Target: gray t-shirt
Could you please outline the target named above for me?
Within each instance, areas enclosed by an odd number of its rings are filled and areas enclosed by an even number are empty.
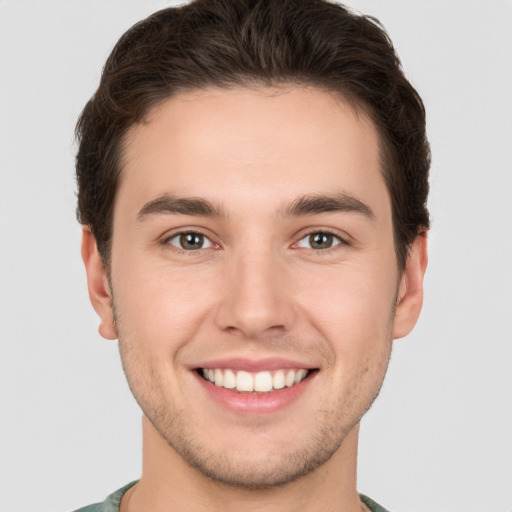
[[[91,505],[81,508],[74,512],[119,512],[120,501],[125,492],[135,484],[136,480],[118,490],[106,498],[104,502]],[[361,501],[373,512],[388,512],[387,510],[369,498],[363,495],[360,495]]]

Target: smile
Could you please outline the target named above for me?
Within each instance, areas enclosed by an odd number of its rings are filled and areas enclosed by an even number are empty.
[[[214,384],[215,386],[236,391],[242,393],[267,393],[287,387],[292,387],[305,379],[310,372],[306,369],[281,369],[269,371],[262,371],[253,373],[241,370],[201,368],[197,371],[204,379]]]

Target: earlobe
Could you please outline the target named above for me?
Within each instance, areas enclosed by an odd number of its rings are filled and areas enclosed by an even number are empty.
[[[428,260],[427,249],[427,233],[422,233],[416,237],[409,250],[406,266],[403,272],[400,283],[397,296],[397,306],[394,320],[393,339],[404,337],[413,329],[419,317],[421,311],[423,300],[423,280],[427,265]]]
[[[117,339],[117,332],[115,326],[111,297],[111,292],[107,276],[106,270],[98,250],[95,238],[88,226],[84,226],[82,232],[82,242],[81,251],[86,271],[89,295],[91,303],[100,318],[99,333],[103,338],[111,340]]]

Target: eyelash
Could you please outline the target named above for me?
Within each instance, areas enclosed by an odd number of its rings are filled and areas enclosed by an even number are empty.
[[[162,243],[169,249],[190,254],[196,253],[204,249],[217,248],[221,246],[211,240],[210,237],[199,230],[191,230],[193,229],[176,232],[165,238]],[[322,229],[318,230],[313,230],[305,234],[296,242],[292,244],[292,248],[300,248],[299,244],[304,240],[315,235],[326,235],[331,236],[336,239],[337,243],[336,243],[330,247],[322,249],[316,249],[312,247],[306,248],[320,254],[324,254],[330,252],[339,246],[350,246],[349,242],[338,234],[327,229]],[[212,247],[203,247],[193,250],[188,250],[181,247],[178,247],[170,243],[169,241],[185,235],[198,235],[202,237],[210,243]]]
[[[198,230],[189,229],[191,230],[187,230],[176,232],[167,237],[163,241],[163,245],[172,250],[178,251],[181,253],[186,253],[190,254],[196,253],[203,249],[208,249],[213,248],[211,247],[207,247],[205,248],[201,247],[198,249],[192,250],[188,250],[181,247],[178,247],[170,243],[174,239],[184,236],[189,235],[197,235],[202,236],[204,240],[209,242],[214,248],[220,245],[215,243],[210,239],[210,237]]]
[[[332,237],[338,241],[330,247],[322,249],[316,249],[312,247],[306,248],[315,252],[315,253],[324,255],[332,251],[341,246],[346,246],[350,245],[348,241],[337,233],[327,229],[320,229],[311,231],[302,236],[299,241],[293,244],[294,247],[298,247],[300,242],[315,235],[327,235]]]

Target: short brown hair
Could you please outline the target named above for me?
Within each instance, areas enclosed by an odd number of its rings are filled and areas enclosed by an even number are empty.
[[[354,13],[346,7],[323,0],[195,0],[189,4],[157,12],[133,26],[121,37],[106,62],[98,89],[82,111],[76,130],[79,145],[76,161],[78,188],[78,220],[91,228],[104,262],[109,264],[112,233],[113,206],[119,180],[124,136],[131,126],[142,121],[150,109],[160,102],[182,91],[210,87],[304,85],[339,94],[367,113],[375,124],[380,136],[383,174],[391,199],[396,253],[399,267],[404,268],[409,246],[419,233],[429,228],[429,217],[426,205],[430,154],[425,128],[425,110],[421,98],[404,76],[399,59],[387,34],[375,18]]]

